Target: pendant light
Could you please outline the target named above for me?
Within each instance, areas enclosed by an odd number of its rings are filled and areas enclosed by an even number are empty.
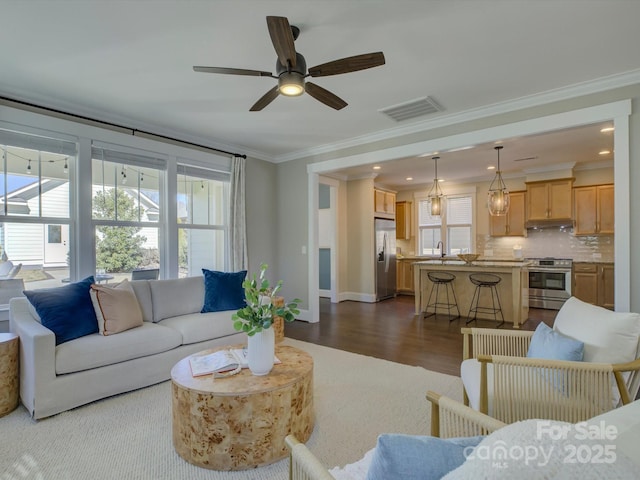
[[[435,175],[434,182],[428,194],[429,199],[431,204],[431,216],[440,216],[442,209],[442,199],[444,195],[440,186],[437,171],[437,160],[441,157],[435,156],[431,158],[435,161]]]
[[[500,145],[493,148],[497,151],[498,157],[496,175],[490,186],[488,194],[488,201],[487,203],[490,215],[495,216],[502,216],[506,215],[509,209],[510,201],[510,196],[502,177],[500,169],[500,150],[504,147]]]

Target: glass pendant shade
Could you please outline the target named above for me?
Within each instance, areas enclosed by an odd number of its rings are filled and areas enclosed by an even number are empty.
[[[507,214],[510,204],[510,195],[501,175],[499,159],[500,151],[504,146],[496,146],[495,149],[498,153],[498,159],[496,175],[491,184],[489,190],[487,203],[490,215],[495,216],[503,216]]]
[[[435,161],[435,175],[434,182],[428,194],[428,198],[430,202],[431,206],[430,210],[431,216],[440,216],[442,211],[442,198],[444,195],[441,188],[439,184],[439,180],[437,174],[437,160],[440,158],[436,156],[431,158]]]

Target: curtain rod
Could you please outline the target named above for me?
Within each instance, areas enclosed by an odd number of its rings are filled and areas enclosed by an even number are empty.
[[[4,96],[0,96],[0,100],[12,104],[16,104],[19,106],[28,107],[33,110],[53,113],[62,118],[67,117],[108,127],[122,131],[127,131],[133,136],[145,137],[151,139],[158,139],[180,145],[184,145],[231,155],[237,157],[247,159],[246,155],[227,151],[220,149],[174,138],[145,131],[127,127],[110,122],[99,120],[85,116],[71,113],[56,109],[35,104],[21,100],[17,100]]]

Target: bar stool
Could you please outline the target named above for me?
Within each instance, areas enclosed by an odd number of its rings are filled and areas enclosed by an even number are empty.
[[[474,273],[469,275],[470,280],[476,287],[472,299],[468,317],[467,324],[473,321],[477,320],[477,312],[493,314],[495,321],[498,321],[497,314],[500,313],[501,321],[497,327],[501,326],[505,323],[497,290],[497,286],[501,281],[501,277],[493,274],[483,273]],[[491,307],[479,305],[480,296],[482,288],[489,288],[491,295],[492,305]],[[471,319],[471,313],[475,314]],[[496,308],[496,302],[498,306]]]
[[[455,307],[458,313],[455,317],[449,319],[450,322],[460,317],[460,311],[458,307],[457,300],[452,282],[457,277],[449,272],[431,271],[427,273],[428,278],[434,283],[432,287],[425,310],[424,318],[427,318],[432,315],[437,316],[437,308],[446,308],[450,317],[452,308]],[[446,303],[439,301],[439,292],[441,285],[445,289],[446,297]],[[435,298],[432,304],[431,300],[435,290]],[[429,313],[428,311],[429,307],[433,307],[433,312]],[[450,291],[453,298],[453,303],[451,300],[449,292]]]

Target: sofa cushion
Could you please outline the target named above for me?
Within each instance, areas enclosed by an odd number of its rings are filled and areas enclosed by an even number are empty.
[[[98,326],[92,302],[89,293],[90,287],[94,282],[94,277],[90,276],[79,282],[59,287],[28,291],[24,292],[30,303],[34,306],[42,324],[55,334],[56,345],[97,332]]]
[[[99,333],[106,336],[122,332],[142,325],[143,319],[141,310],[135,294],[128,280],[126,279],[114,287],[95,284],[91,285],[90,295],[96,315],[98,323]]]
[[[236,311],[225,311],[221,312],[199,313],[185,315],[169,318],[162,320],[159,324],[176,330],[182,335],[182,339],[183,344],[191,344],[222,337],[238,333],[233,327],[232,314]]]
[[[182,342],[181,334],[176,330],[148,322],[144,322],[142,326],[122,332],[117,335],[104,336],[97,334],[86,336],[66,343],[56,347],[55,369],[58,375],[93,369],[167,351],[180,346]]]
[[[204,295],[204,281],[202,276],[196,277],[188,277],[179,279],[159,280],[150,280],[149,284],[151,291],[153,310],[153,321],[158,322],[166,318],[200,312],[203,303]]]
[[[150,285],[148,280],[134,280],[129,282],[135,294],[141,309],[144,322],[153,322],[153,309]]]
[[[247,271],[243,270],[238,272],[224,272],[202,269],[204,280],[204,304],[201,311],[203,313],[230,310],[237,310],[246,306],[244,290],[242,284],[246,277]]]
[[[428,436],[420,436],[397,434],[383,434],[378,437],[376,448],[365,480],[407,479],[406,480],[438,479],[462,465],[473,448],[481,442],[483,436],[444,439]]]

